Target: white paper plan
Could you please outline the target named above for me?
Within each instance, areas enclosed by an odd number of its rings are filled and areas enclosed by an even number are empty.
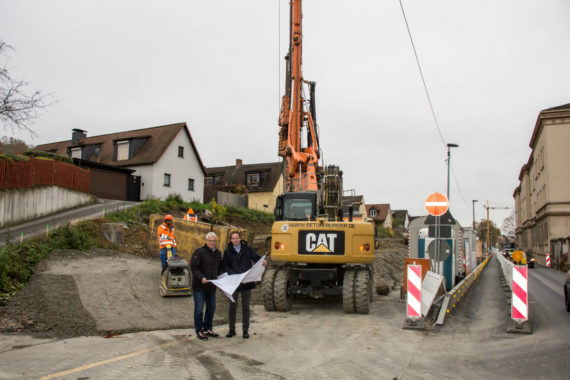
[[[228,275],[227,272],[222,274],[215,280],[207,280],[217,286],[231,301],[235,303],[235,301],[232,296],[233,294],[241,283],[260,281],[265,268],[262,264],[266,256],[265,254],[261,259],[256,262],[250,270],[240,274]]]

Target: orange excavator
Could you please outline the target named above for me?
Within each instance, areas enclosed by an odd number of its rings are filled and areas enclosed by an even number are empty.
[[[315,93],[315,83],[303,80],[301,68],[302,36],[302,23],[301,0],[291,0],[290,48],[286,58],[286,84],[279,119],[279,138],[278,155],[284,158],[287,177],[286,192],[277,197],[274,213],[276,220],[272,227],[270,254],[272,265],[265,272],[262,291],[265,308],[270,311],[288,311],[294,299],[302,297],[320,298],[326,296],[342,296],[344,311],[348,313],[368,313],[373,288],[374,226],[368,222],[352,221],[351,210],[345,222],[342,206],[342,173],[337,166],[330,165],[321,170],[319,165],[320,151],[316,124]],[[311,97],[307,101],[304,92],[306,86]]]

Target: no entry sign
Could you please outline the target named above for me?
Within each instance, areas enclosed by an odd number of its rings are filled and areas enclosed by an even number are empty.
[[[444,214],[448,210],[449,206],[449,202],[447,198],[444,194],[438,192],[434,192],[427,196],[425,203],[425,208],[427,212],[431,215],[436,216],[440,216]]]

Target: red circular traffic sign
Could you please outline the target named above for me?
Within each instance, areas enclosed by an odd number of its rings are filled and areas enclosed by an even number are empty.
[[[440,216],[447,212],[449,206],[449,202],[447,198],[443,193],[435,192],[430,194],[426,197],[425,204],[425,208],[427,212],[431,215],[436,216]]]

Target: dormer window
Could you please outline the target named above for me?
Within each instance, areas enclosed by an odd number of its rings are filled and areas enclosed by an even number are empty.
[[[126,160],[130,159],[129,158],[129,141],[120,141],[116,143],[117,145],[117,161]]]
[[[260,186],[260,172],[251,172],[246,174],[246,185],[249,187],[256,187]]]
[[[372,217],[376,217],[377,215],[377,210],[375,209],[371,209],[370,212],[370,216]]]
[[[82,158],[82,148],[80,147],[78,148],[72,148],[71,151],[71,158],[75,158],[80,159]]]

